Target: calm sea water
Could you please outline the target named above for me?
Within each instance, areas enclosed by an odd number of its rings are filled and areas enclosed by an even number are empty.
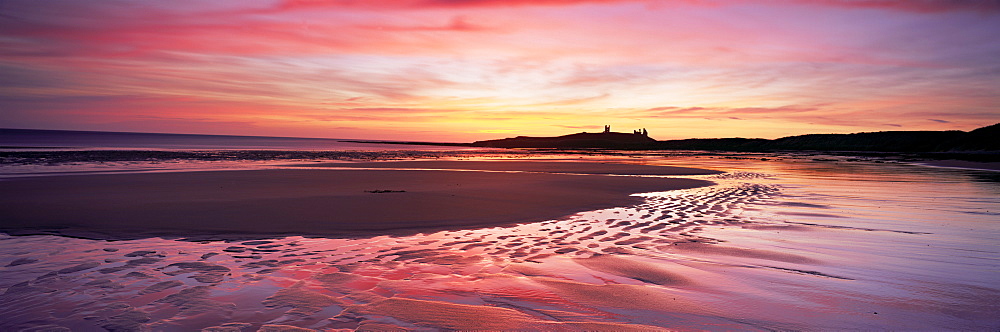
[[[724,175],[694,177],[715,181],[716,186],[648,194],[646,204],[580,213],[567,219],[531,222],[513,226],[440,232],[401,237],[383,236],[332,239],[294,237],[244,242],[193,242],[159,239],[110,242],[49,236],[0,236],[0,330],[42,326],[80,329],[123,328],[162,330],[194,330],[227,324],[253,330],[268,324],[318,329],[341,328],[479,329],[484,328],[619,330],[624,326],[587,324],[627,324],[674,329],[735,330],[1000,330],[1000,181],[999,172],[940,168],[881,161],[790,155],[622,153],[618,154],[517,155],[521,157],[699,167],[727,171]],[[65,170],[94,167],[86,162],[67,165],[34,165]],[[140,170],[156,160],[115,166]],[[242,164],[225,162],[220,168]],[[279,167],[263,163],[251,167]]]
[[[19,150],[35,148],[64,150],[69,149],[159,149],[176,150],[199,149],[224,149],[228,150],[251,149],[290,150],[371,150],[375,151],[390,150],[437,150],[442,148],[431,146],[387,145],[344,142],[338,139],[298,138],[246,136],[141,133],[78,131],[12,129],[0,129],[0,150]]]
[[[0,178],[26,176],[118,172],[150,172],[187,170],[242,169],[300,161],[380,160],[416,158],[431,158],[481,153],[492,149],[421,145],[356,143],[333,139],[207,135],[71,131],[50,130],[0,129]]]

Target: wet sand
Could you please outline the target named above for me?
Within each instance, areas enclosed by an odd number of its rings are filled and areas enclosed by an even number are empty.
[[[700,177],[717,184],[690,189],[643,194],[635,204],[578,213],[566,218],[482,228],[455,229],[404,236],[283,237],[234,241],[188,241],[154,238],[110,242],[55,236],[0,236],[0,331],[124,330],[179,331],[360,331],[503,330],[550,331],[757,330],[998,330],[997,244],[995,184],[974,180],[980,172],[902,165],[860,164],[808,161],[760,161],[691,159],[662,161],[671,164],[706,165],[729,173]],[[331,170],[324,167],[281,174],[300,174],[316,183],[301,184],[303,193],[321,192],[325,184],[314,175],[420,171]],[[477,173],[575,180],[594,178],[630,179],[618,177],[531,173],[446,172],[454,176]],[[211,181],[199,191],[183,191],[194,198],[211,193]],[[406,193],[365,193],[372,197],[410,193],[409,188],[381,187],[385,190],[407,189]],[[471,163],[452,165],[459,169],[477,168]],[[252,196],[252,191],[237,191],[236,197]]]
[[[665,176],[688,175],[707,175],[723,173],[716,171],[685,167],[642,165],[611,162],[578,162],[556,161],[477,161],[419,160],[412,161],[370,162],[344,163],[322,163],[299,165],[294,166],[345,168],[394,169],[437,169],[472,170],[511,172],[529,172],[563,174],[585,174],[598,175],[602,174],[631,175],[661,175]]]
[[[274,169],[268,170],[187,172],[39,177],[8,179],[0,187],[0,219],[5,220],[1,229],[11,234],[52,234],[101,239],[128,239],[158,236],[224,239],[239,239],[287,235],[324,236],[367,233],[388,233],[395,234],[540,221],[562,217],[578,212],[633,204],[642,200],[629,194],[701,187],[712,183],[704,180],[539,173],[472,172],[431,170]],[[576,173],[609,174],[630,166],[616,164],[549,162],[542,166],[551,169],[561,164]],[[645,166],[645,174],[711,174],[716,172],[688,168]],[[430,168],[463,168],[466,162],[437,163]],[[355,166],[369,168],[382,164],[362,163]]]
[[[919,163],[925,165],[938,167],[957,168],[972,169],[989,170],[1000,171],[1000,162],[980,162],[957,160],[937,160],[933,161],[927,161]]]

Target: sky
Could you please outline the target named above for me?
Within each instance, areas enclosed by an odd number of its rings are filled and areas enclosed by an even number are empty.
[[[0,127],[461,142],[517,136],[547,136],[603,130],[605,124],[622,133],[645,127],[654,139],[733,137],[776,138],[790,135],[895,130],[968,130],[1000,122],[1000,0],[531,0],[182,0],[160,1],[134,0],[0,0]]]

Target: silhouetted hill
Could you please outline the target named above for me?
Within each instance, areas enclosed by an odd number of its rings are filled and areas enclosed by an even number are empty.
[[[781,138],[771,141],[767,147],[772,150],[809,150],[828,151],[832,150],[845,151],[881,151],[904,152],[942,151],[949,150],[945,143],[959,138],[967,133],[960,131],[890,131],[886,132],[876,132],[845,134],[818,134],[795,136]]]
[[[513,148],[595,148],[618,149],[646,149],[653,148],[656,140],[643,135],[611,132],[604,133],[580,133],[554,137],[530,137],[522,136],[518,137],[474,142],[471,146],[482,147]]]
[[[948,145],[951,150],[960,151],[1000,151],[1000,123],[980,128],[971,131],[949,142]]]
[[[668,150],[710,150],[733,151],[759,151],[765,149],[765,145],[771,140],[763,139],[731,138],[722,138],[720,139],[686,139],[680,140],[658,141],[655,145],[655,149]]]
[[[966,132],[960,131],[893,131],[844,134],[815,134],[792,136],[772,140],[764,139],[730,138],[710,139],[693,139],[658,141],[646,136],[621,133],[581,133],[555,137],[520,137],[474,142],[470,146],[508,148],[596,148],[619,149],[682,150],[755,151],[860,151],[883,152],[966,152],[985,151],[1000,152],[1000,123]]]

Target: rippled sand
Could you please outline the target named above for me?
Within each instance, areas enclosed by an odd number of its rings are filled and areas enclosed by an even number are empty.
[[[725,174],[692,177],[717,182],[709,187],[643,194],[639,204],[576,214],[568,218],[510,226],[399,236],[339,238],[290,237],[249,241],[188,241],[149,239],[110,242],[50,236],[0,237],[0,288],[0,330],[203,330],[211,331],[388,330],[650,330],[673,329],[717,330],[830,329],[994,329],[1000,326],[994,314],[1000,310],[998,285],[985,273],[998,267],[993,226],[979,230],[987,238],[966,243],[983,251],[945,263],[927,262],[947,253],[916,247],[919,243],[938,246],[957,243],[935,227],[892,224],[902,218],[881,218],[861,201],[829,193],[848,194],[850,189],[802,190],[802,182],[781,179],[809,174],[805,168],[780,168],[767,173],[734,166]],[[947,278],[911,270],[938,270],[961,266],[964,278]],[[892,213],[916,210],[885,205]],[[916,257],[894,253],[908,248]],[[869,192],[862,201],[879,199]],[[995,222],[996,214],[981,217]]]

